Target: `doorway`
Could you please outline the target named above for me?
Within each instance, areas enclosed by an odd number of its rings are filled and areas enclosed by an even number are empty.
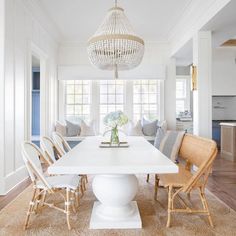
[[[40,59],[33,55],[32,56],[32,68],[31,95],[32,106],[31,109],[31,140],[36,143],[37,142],[39,142],[40,138]]]

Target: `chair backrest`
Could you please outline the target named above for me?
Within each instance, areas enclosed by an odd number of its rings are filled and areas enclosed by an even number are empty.
[[[192,175],[192,177],[185,186],[183,191],[187,192],[191,190],[198,182],[198,184],[200,183],[204,187],[206,183],[210,172],[212,167],[213,162],[218,152],[216,143],[212,140],[204,138],[189,134],[185,134],[181,146],[179,153],[179,157],[185,160],[189,168],[191,164],[198,168],[196,172]]]
[[[39,158],[41,157],[45,158],[43,152],[34,144],[30,142],[24,142],[22,145],[22,153],[23,159],[25,163],[31,179],[34,183],[35,182],[38,180],[39,180],[49,189],[51,189],[51,187],[49,183],[46,180],[44,176],[40,160]]]
[[[44,137],[41,137],[40,141],[40,145],[45,154],[45,156],[47,156],[50,160],[49,159],[51,165],[53,163],[56,162],[55,150],[56,152],[57,150],[53,141],[50,137],[42,136]]]
[[[62,156],[63,155],[70,150],[72,149],[70,147],[66,140],[62,137],[62,135],[57,132],[53,132],[52,135],[54,143],[59,152],[59,154]]]

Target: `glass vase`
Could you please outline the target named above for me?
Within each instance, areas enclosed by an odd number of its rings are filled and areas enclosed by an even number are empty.
[[[111,144],[119,144],[119,138],[118,131],[117,127],[116,127],[112,129],[111,132],[111,136],[110,140]]]

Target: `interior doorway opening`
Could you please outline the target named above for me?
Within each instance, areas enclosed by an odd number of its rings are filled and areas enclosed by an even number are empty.
[[[32,103],[31,112],[31,140],[34,142],[38,142],[40,139],[40,59],[33,55],[32,56],[32,72],[31,91],[31,99]]]

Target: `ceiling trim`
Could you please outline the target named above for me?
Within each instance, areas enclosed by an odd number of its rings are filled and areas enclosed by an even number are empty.
[[[59,30],[57,26],[47,14],[46,14],[44,9],[42,9],[42,7],[37,0],[21,0],[22,5],[24,6],[33,17],[34,18],[40,23],[41,27],[43,27],[45,31],[49,34],[56,43],[59,43],[63,37]]]
[[[171,55],[173,55],[188,41],[211,19],[224,7],[232,0],[200,0],[198,1],[191,1],[191,2],[183,15],[179,21],[171,32],[169,36],[169,40],[171,44]]]

